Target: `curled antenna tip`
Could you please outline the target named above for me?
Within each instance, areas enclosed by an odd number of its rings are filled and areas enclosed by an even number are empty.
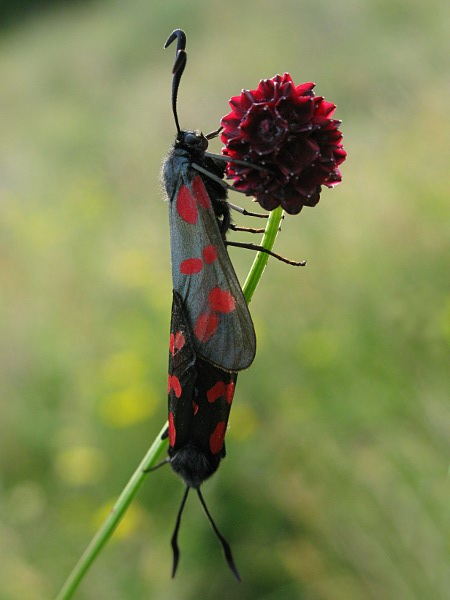
[[[163,48],[167,48],[176,38],[178,38],[177,51],[186,47],[186,35],[184,31],[180,29],[175,29],[169,36],[166,41]]]
[[[177,112],[177,100],[179,84],[187,61],[187,55],[185,50],[186,44],[186,34],[180,29],[175,29],[169,36],[164,45],[165,49],[177,38],[177,44],[175,62],[172,71],[173,75],[172,88],[172,109],[176,126],[178,133],[181,131],[179,124]]]

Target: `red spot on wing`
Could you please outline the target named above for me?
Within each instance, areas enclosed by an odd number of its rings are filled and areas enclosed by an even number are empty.
[[[211,452],[214,454],[218,454],[222,449],[225,435],[226,427],[226,422],[222,421],[218,423],[210,437],[209,443]]]
[[[208,302],[211,309],[213,311],[221,313],[229,313],[235,310],[236,304],[235,300],[233,296],[228,290],[224,290],[218,287],[214,287],[210,292],[208,296]]]
[[[194,401],[192,403],[194,416],[196,415],[199,409],[199,405]]]
[[[175,350],[181,350],[185,344],[185,338],[182,332],[180,331],[175,334],[174,339],[174,346]]]
[[[206,312],[199,315],[194,327],[194,333],[197,339],[201,342],[206,343],[217,330],[219,322],[218,316],[211,312]]]
[[[176,209],[181,218],[187,223],[192,224],[196,224],[198,216],[198,212],[196,203],[195,199],[189,190],[185,185],[182,185],[179,190],[177,195],[176,202]]]
[[[169,424],[168,429],[169,439],[169,443],[171,447],[175,447],[176,433],[176,429],[175,429],[173,413],[169,411],[169,418],[168,416]]]
[[[205,246],[202,252],[203,259],[206,264],[212,264],[216,259],[217,261],[218,255],[217,249],[213,244]]]
[[[197,201],[199,205],[206,209],[211,209],[211,202],[209,196],[207,192],[204,184],[200,176],[196,176],[192,183],[192,187]]]
[[[168,381],[168,392],[169,394],[173,388],[176,398],[180,398],[182,392],[182,388],[179,380],[177,376],[169,374]]]
[[[208,402],[212,403],[214,402],[221,397],[224,397],[226,394],[226,389],[227,387],[223,381],[218,381],[214,386],[207,391],[207,398]]]
[[[202,259],[198,258],[190,258],[181,262],[180,266],[180,270],[181,274],[186,275],[190,275],[198,273],[202,270],[203,266]]]
[[[231,404],[233,399],[235,388],[234,382],[227,384],[221,381],[219,381],[211,388],[207,392],[207,398],[208,402],[212,403],[219,399],[219,398],[224,397],[227,403]]]
[[[227,403],[230,404],[231,404],[234,396],[235,388],[235,384],[233,381],[226,386],[226,389],[227,387],[225,395]]]
[[[175,352],[181,350],[185,343],[185,338],[181,331],[180,331],[175,334],[173,333],[170,334],[169,349],[172,356],[174,356]]]

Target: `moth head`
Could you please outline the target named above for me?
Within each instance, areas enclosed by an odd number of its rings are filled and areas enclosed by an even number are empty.
[[[176,141],[176,145],[196,151],[203,152],[207,149],[208,145],[208,141],[206,137],[200,131],[197,130],[193,131],[180,131],[177,135]]]

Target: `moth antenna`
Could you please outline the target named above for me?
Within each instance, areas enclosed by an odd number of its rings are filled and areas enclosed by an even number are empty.
[[[197,488],[197,493],[203,508],[214,531],[222,546],[227,564],[237,580],[237,581],[241,581],[239,573],[233,559],[230,546],[218,529],[207,507],[201,492],[199,488]]]
[[[179,84],[186,65],[187,58],[187,54],[185,50],[186,44],[186,34],[180,29],[175,29],[170,35],[163,46],[166,48],[177,38],[177,45],[175,61],[172,71],[173,75],[172,88],[172,109],[178,134],[181,132],[177,112],[177,100]]]
[[[179,560],[180,553],[177,541],[181,520],[182,515],[186,502],[190,489],[191,487],[187,486],[184,493],[177,516],[175,528],[171,540],[171,544],[173,552],[173,557],[172,578],[176,577],[175,576]]]

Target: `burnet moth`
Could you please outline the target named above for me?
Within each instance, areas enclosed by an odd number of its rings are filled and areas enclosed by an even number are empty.
[[[177,113],[177,97],[180,80],[186,64],[186,37],[183,31],[175,29],[166,41],[165,49],[177,38],[176,58],[173,70],[172,107],[177,133],[175,142],[163,164],[162,178],[168,198],[173,288],[168,380],[169,418],[168,434],[169,442],[168,459],[173,469],[185,482],[186,488],[179,510],[172,539],[173,557],[172,577],[176,573],[179,557],[177,540],[181,517],[190,488],[195,489],[210,523],[222,546],[227,563],[236,578],[240,579],[229,545],[217,528],[207,508],[200,489],[201,484],[215,472],[225,454],[224,439],[238,372],[249,367],[255,357],[256,341],[252,320],[238,280],[226,249],[225,236],[231,222],[226,183],[222,181],[225,168],[218,159],[207,153],[208,140],[218,135],[218,131],[206,136],[197,131],[185,131],[180,128]]]

